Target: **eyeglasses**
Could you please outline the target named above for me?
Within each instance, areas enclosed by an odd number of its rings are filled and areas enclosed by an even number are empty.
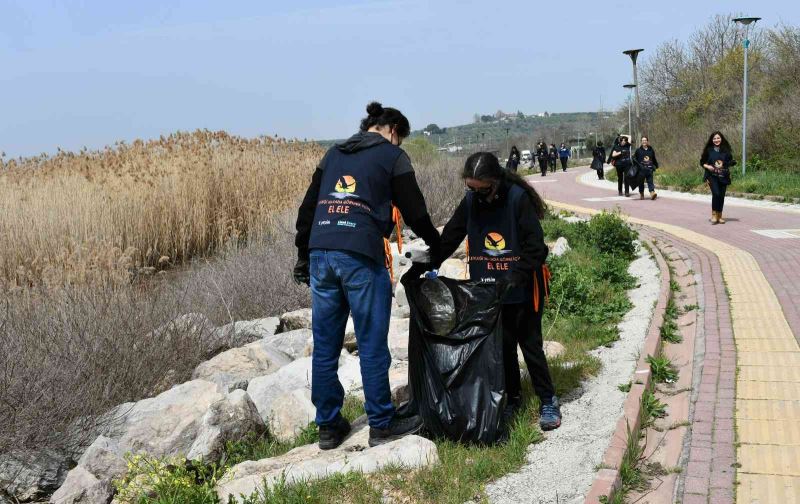
[[[476,188],[472,187],[465,183],[465,188],[467,192],[475,193],[483,196],[487,196],[491,193],[494,188],[494,184],[484,188]]]

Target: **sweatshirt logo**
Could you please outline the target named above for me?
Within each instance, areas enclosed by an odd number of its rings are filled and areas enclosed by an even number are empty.
[[[650,157],[646,155],[645,155],[643,159],[643,160],[645,163],[649,163],[650,161]]]
[[[334,192],[330,193],[330,195],[338,199],[347,199],[359,196],[355,194],[356,182],[355,178],[349,175],[345,175],[338,178],[334,188]]]
[[[721,169],[724,165],[723,161],[721,159],[717,159],[714,163],[715,168]]]
[[[501,234],[494,232],[490,232],[485,236],[484,244],[486,248],[484,251],[487,255],[496,256],[504,255],[512,251],[505,249],[506,243],[504,238]]]

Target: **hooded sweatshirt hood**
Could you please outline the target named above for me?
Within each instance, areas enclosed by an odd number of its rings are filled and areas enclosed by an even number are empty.
[[[358,132],[346,140],[335,145],[338,150],[344,153],[353,153],[384,143],[388,143],[388,140],[378,133],[372,132]]]

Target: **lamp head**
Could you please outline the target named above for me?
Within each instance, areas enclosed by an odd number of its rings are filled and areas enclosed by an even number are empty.
[[[645,50],[643,49],[633,49],[629,50],[623,51],[623,54],[629,55],[631,59],[634,64],[635,64],[639,53]]]
[[[631,89],[635,88],[637,86],[634,84],[624,84],[623,87],[630,90]]]
[[[734,18],[733,21],[735,22],[746,26],[756,22],[760,20],[762,18],[758,17],[742,17],[740,18]]]

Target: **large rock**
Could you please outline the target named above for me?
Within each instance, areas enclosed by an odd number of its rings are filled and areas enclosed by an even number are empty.
[[[276,416],[272,411],[284,407],[277,399],[287,393],[300,389],[311,389],[311,379],[312,357],[306,357],[297,360],[283,367],[273,374],[258,377],[251,380],[248,386],[247,391],[255,404],[259,413],[269,427],[271,433],[275,428],[272,422]],[[357,358],[344,354],[340,357],[338,375],[346,394],[362,389],[359,361]],[[291,428],[283,425],[280,430],[285,430]],[[304,426],[308,423],[300,425],[299,421],[296,425]]]
[[[302,481],[310,481],[337,474],[352,472],[372,473],[388,466],[401,466],[410,470],[429,466],[438,463],[438,453],[435,444],[431,441],[418,436],[408,436],[392,442],[372,448],[368,446],[368,428],[363,417],[354,424],[353,433],[335,450],[321,451],[316,443],[296,448],[281,456],[257,461],[245,462],[232,467],[221,480],[216,489],[221,501],[226,503],[229,497],[249,496],[263,489],[265,485],[269,487],[280,481],[290,484]]]
[[[115,419],[106,436],[116,441],[122,453],[143,451],[155,457],[185,456],[190,450],[198,434],[203,416],[212,404],[224,398],[216,384],[205,380],[193,380],[177,386],[155,397],[121,405],[110,412],[109,416]]]
[[[280,319],[276,317],[267,317],[269,318],[258,319],[247,321],[237,321],[218,328],[213,331],[212,335],[220,340],[218,346],[227,349],[240,347],[259,340],[273,336],[277,331],[280,324]]]
[[[266,427],[254,404],[246,392],[242,390],[236,390],[224,398],[212,404],[201,420],[198,434],[186,458],[192,460],[202,460],[206,462],[214,462],[220,459],[227,442],[240,440],[250,433],[259,435],[265,431]]]
[[[559,237],[556,241],[551,248],[550,253],[553,256],[558,257],[563,255],[568,252],[571,248],[566,238],[564,237]]]
[[[392,399],[395,404],[398,405],[409,400],[411,392],[410,390],[408,373],[409,371],[409,366],[407,361],[394,361],[389,370],[389,379]]]
[[[403,307],[408,306],[408,302],[404,286],[400,283],[398,283],[395,289],[394,296],[394,304],[399,307]]]
[[[313,332],[309,329],[299,329],[276,334],[263,339],[267,344],[285,353],[293,359],[297,359],[306,356],[310,355],[313,348]]]
[[[281,441],[289,441],[295,438],[300,432],[304,428],[315,419],[316,409],[311,400],[311,391],[307,388],[300,388],[282,394],[276,398],[274,402],[278,407],[272,408],[269,429],[272,436]]]
[[[245,388],[252,378],[271,374],[292,361],[292,357],[268,344],[268,340],[264,339],[249,344],[242,347],[230,349],[198,365],[192,375],[193,379],[207,380],[216,384],[225,392],[239,388]]]
[[[0,454],[0,490],[23,502],[32,500],[52,493],[62,484],[66,477],[70,460],[69,455],[60,451],[49,449],[29,451],[16,450],[8,453]]]
[[[113,493],[113,487],[111,481],[102,480],[94,475],[85,468],[79,465],[70,471],[64,483],[51,497],[49,501],[50,504],[107,504],[112,497]]]
[[[125,460],[117,442],[104,436],[99,436],[81,457],[76,467],[69,472],[64,483],[53,495],[50,500],[50,504],[73,504],[77,503],[92,504],[106,504],[111,498],[113,493],[112,480],[121,476],[126,472],[127,468]]]
[[[310,308],[304,308],[283,314],[280,318],[280,328],[279,332],[285,332],[300,329],[311,329],[312,325],[312,312]]]
[[[543,347],[545,354],[546,358],[549,360],[557,358],[563,355],[566,350],[563,344],[560,343],[560,342],[548,340],[543,340]],[[519,346],[517,347],[518,359],[520,363],[524,363],[524,360],[522,352]]]
[[[408,360],[408,351],[409,329],[410,319],[406,318],[391,318],[388,338],[388,345],[393,360]]]

